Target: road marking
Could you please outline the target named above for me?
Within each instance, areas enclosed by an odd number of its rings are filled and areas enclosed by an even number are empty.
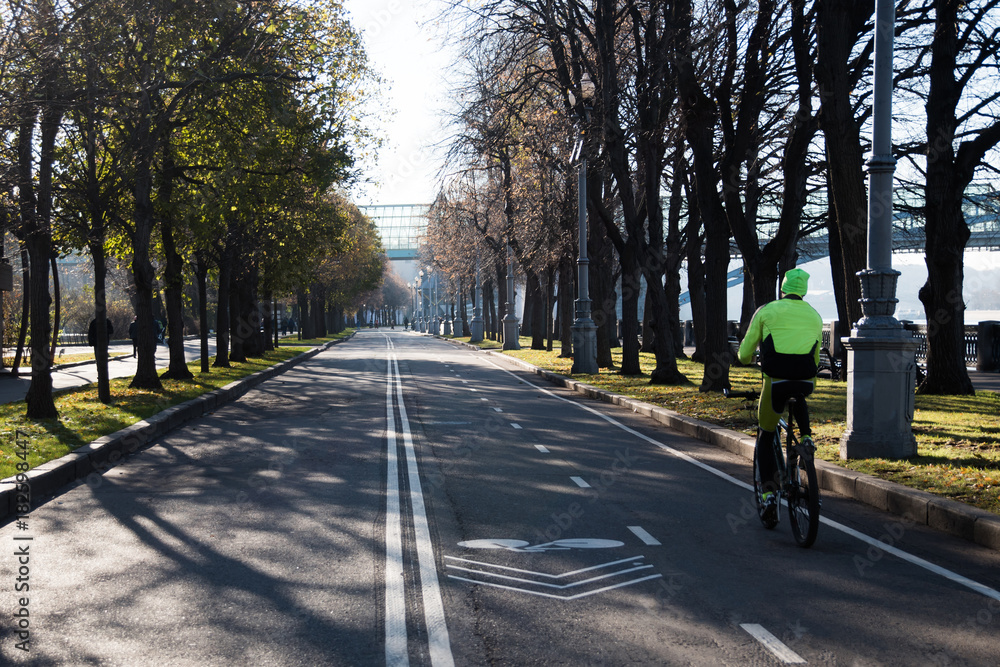
[[[550,453],[549,449],[542,445],[537,444],[533,446],[540,452],[543,453]]]
[[[454,663],[438,579],[431,535],[427,518],[417,461],[403,396],[401,377],[395,355],[391,357],[395,379],[397,403],[402,427],[413,520],[414,534],[416,543],[425,621],[427,628],[430,660],[433,667],[453,667]]]
[[[405,598],[400,507],[399,474],[397,456],[397,443],[393,405],[393,390],[392,357],[388,358],[386,402],[387,428],[387,464],[386,525],[385,540],[386,546],[385,581],[385,657],[387,665],[408,665],[407,633],[405,617]]]
[[[936,574],[986,597],[1000,601],[1000,591],[994,589],[890,545],[876,538],[867,535],[821,515],[820,520],[822,524],[838,530],[882,551]],[[658,441],[627,426],[613,418],[595,409],[559,395],[544,388],[527,381],[486,358],[487,363],[508,374],[520,382],[529,386],[560,401],[571,404],[600,418],[626,432],[707,472],[731,483],[747,491],[753,492],[752,485],[708,465],[683,452]]]
[[[513,423],[512,421],[511,426],[513,428],[519,430],[523,428],[517,423]]]
[[[786,664],[806,664],[806,661],[789,648],[776,637],[761,625],[744,623],[739,626],[756,639],[769,651],[782,662]]]
[[[628,526],[627,528],[632,532],[647,545],[654,546],[660,546],[662,543],[655,539],[653,536],[640,526]]]
[[[494,407],[491,409],[498,413],[502,413],[504,411],[500,408],[498,407]]]
[[[580,487],[583,488],[591,488],[591,486],[584,480],[580,477],[576,476],[571,476],[570,479]]]

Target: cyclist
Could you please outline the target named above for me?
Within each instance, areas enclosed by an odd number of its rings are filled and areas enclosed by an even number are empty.
[[[758,433],[756,443],[758,466],[761,477],[763,518],[777,517],[777,502],[778,470],[773,448],[769,444],[775,436],[778,422],[790,397],[809,394],[813,391],[819,362],[823,323],[817,311],[803,299],[807,291],[809,274],[801,269],[793,268],[786,272],[781,285],[781,299],[764,305],[756,311],[738,351],[740,363],[749,364],[759,345],[760,349],[759,364],[763,374],[764,383],[758,406]],[[799,425],[802,446],[812,448],[812,442],[807,407],[804,401],[796,401],[794,418]]]

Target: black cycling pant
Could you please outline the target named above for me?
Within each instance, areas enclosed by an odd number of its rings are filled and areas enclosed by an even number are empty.
[[[770,444],[774,439],[778,421],[789,399],[795,396],[806,396],[812,393],[814,386],[814,380],[800,380],[796,381],[773,379],[765,375],[758,410],[759,430],[757,438],[757,455],[758,467],[765,490],[775,491],[778,486],[778,466],[774,453],[774,449]],[[801,436],[811,435],[809,420],[808,407],[804,401],[795,401],[793,418],[798,427]]]

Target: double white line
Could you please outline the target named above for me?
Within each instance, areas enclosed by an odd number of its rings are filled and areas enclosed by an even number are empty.
[[[403,562],[401,496],[394,398],[399,411],[406,463],[409,494],[419,567],[421,593],[431,662],[434,667],[450,667],[454,665],[437,574],[436,566],[419,475],[419,471],[403,397],[401,380],[393,342],[387,335],[387,379],[386,402],[387,428],[387,454],[385,604],[385,648],[386,664],[390,666],[405,666],[409,664],[406,621],[406,605]]]

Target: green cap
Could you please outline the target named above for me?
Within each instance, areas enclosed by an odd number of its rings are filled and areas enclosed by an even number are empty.
[[[800,296],[804,296],[807,292],[809,274],[803,270],[798,268],[793,268],[786,272],[781,285],[781,291],[785,294],[792,294]]]

